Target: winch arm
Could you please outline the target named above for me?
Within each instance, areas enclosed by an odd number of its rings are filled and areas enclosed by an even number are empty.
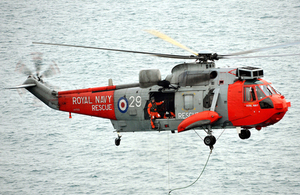
[[[213,93],[214,93],[214,94],[211,107],[210,110],[211,111],[215,111],[215,109],[219,95],[220,88],[216,88]]]

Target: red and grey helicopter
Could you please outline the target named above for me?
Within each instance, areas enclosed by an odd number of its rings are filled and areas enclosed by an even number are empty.
[[[188,60],[195,60],[191,63],[185,63],[176,65],[165,79],[161,79],[161,75],[159,69],[148,69],[139,71],[139,83],[113,85],[111,79],[107,86],[63,91],[58,91],[51,89],[44,84],[41,74],[30,74],[23,84],[13,88],[25,88],[49,107],[57,110],[74,113],[110,119],[112,124],[118,135],[114,143],[119,146],[121,139],[120,132],[156,131],[162,131],[181,132],[193,129],[203,129],[207,134],[203,142],[212,149],[217,140],[212,134],[214,129],[229,129],[236,128],[241,139],[248,139],[251,134],[249,129],[254,128],[258,130],[276,123],[281,120],[291,105],[271,84],[263,79],[264,73],[263,69],[255,67],[219,68],[215,67],[215,60],[237,58],[275,57],[299,55],[295,54],[264,56],[242,56],[240,55],[299,44],[300,41],[279,45],[224,55],[213,53],[197,53],[186,47],[160,32],[149,29],[148,32],[190,52],[194,55],[177,55],[104,48],[62,44],[36,42],[32,44],[37,44],[94,49],[145,54],[166,58],[172,58]],[[155,110],[148,110],[151,98],[163,104],[155,106]],[[159,115],[152,118],[152,111]]]

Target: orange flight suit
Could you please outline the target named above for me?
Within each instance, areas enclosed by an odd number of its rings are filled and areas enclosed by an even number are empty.
[[[154,122],[155,118],[161,118],[160,114],[157,111],[157,106],[162,104],[165,102],[163,101],[159,102],[154,102],[153,105],[151,101],[148,105],[148,110],[147,108],[148,113],[150,116],[151,125],[152,129],[155,129],[155,126],[153,120]]]
[[[168,115],[169,115],[168,117],[166,112],[164,115],[164,119],[171,118],[175,118],[175,114],[174,113],[170,111]]]

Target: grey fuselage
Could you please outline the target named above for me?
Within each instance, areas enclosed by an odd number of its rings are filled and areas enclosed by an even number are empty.
[[[215,88],[219,88],[219,95],[217,98],[217,104],[214,111],[216,111],[222,117],[211,127],[216,129],[223,128],[234,128],[228,120],[227,101],[228,85],[233,83],[237,78],[235,74],[236,68],[215,68],[215,64],[213,62],[207,63],[186,63],[175,66],[172,70],[172,74],[167,76],[165,80],[170,82],[170,87],[166,88],[158,85],[154,85],[150,87],[144,88],[139,87],[116,90],[114,94],[115,110],[117,120],[110,120],[117,132],[146,131],[151,130],[149,115],[147,111],[150,98],[154,96],[156,102],[164,101],[164,104],[160,106],[161,109],[159,113],[162,117],[155,120],[156,126],[158,126],[160,131],[169,130],[176,130],[179,124],[185,119],[194,114],[211,109]],[[125,97],[128,102],[128,107],[125,113],[118,111],[118,101],[121,97]],[[175,117],[164,116],[166,112],[173,112]]]

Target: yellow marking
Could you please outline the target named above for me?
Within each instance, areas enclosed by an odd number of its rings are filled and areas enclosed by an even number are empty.
[[[189,110],[184,110],[186,109],[182,108],[182,111],[187,112],[189,112]]]
[[[198,53],[193,51],[193,50],[190,49],[178,42],[166,35],[158,31],[154,30],[144,30],[147,32],[164,40],[170,43],[183,49],[192,53],[197,56],[198,56]]]

